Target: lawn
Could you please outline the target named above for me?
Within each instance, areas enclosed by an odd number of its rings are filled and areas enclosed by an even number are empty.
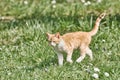
[[[120,0],[101,0],[101,2],[97,2],[96,0],[90,0],[90,2],[87,0],[86,1],[85,3],[80,0],[56,0],[56,3],[52,2],[52,0],[4,0],[0,1],[0,34],[0,80],[96,80],[93,76],[93,74],[98,74],[98,79],[101,80],[120,80],[120,4],[119,6]],[[79,51],[75,50],[72,58],[74,62],[73,64],[70,64],[66,62],[66,54],[64,54],[64,65],[62,66],[58,66],[57,59],[57,55],[55,54],[54,49],[50,46],[49,45],[47,41],[46,34],[44,33],[48,32],[53,33],[60,32],[61,35],[68,32],[83,31],[89,31],[93,28],[95,21],[98,16],[101,12],[106,12],[107,14],[105,18],[101,21],[100,27],[98,33],[92,38],[92,42],[90,46],[93,52],[93,57],[94,57],[93,61],[90,61],[89,56],[86,56],[84,60],[80,63],[76,63],[75,61],[79,56]],[[105,75],[105,73],[107,73],[110,75]],[[99,70],[94,70],[97,68]]]

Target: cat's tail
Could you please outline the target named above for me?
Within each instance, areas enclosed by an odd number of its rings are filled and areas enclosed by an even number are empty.
[[[106,14],[107,13],[102,13],[96,20],[94,27],[89,33],[91,36],[94,36],[97,32],[99,28],[100,21],[103,19]]]

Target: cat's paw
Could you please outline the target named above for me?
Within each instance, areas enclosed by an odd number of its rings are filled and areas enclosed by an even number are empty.
[[[77,64],[78,63],[82,62],[80,60],[76,60]]]
[[[80,58],[79,58],[75,61],[78,63],[79,63],[83,60]]]
[[[73,61],[71,60],[66,60],[68,61],[66,62],[73,63]]]
[[[63,66],[63,62],[58,62],[59,67],[60,66]]]

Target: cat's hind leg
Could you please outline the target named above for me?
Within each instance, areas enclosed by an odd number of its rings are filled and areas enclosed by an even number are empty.
[[[68,51],[67,54],[67,59],[66,57],[67,62],[72,63],[73,63],[72,58],[72,52],[74,51]]]
[[[84,45],[83,44],[80,48],[80,53],[81,51],[80,57],[75,61],[79,63],[80,62],[85,58],[86,54],[86,46]]]
[[[85,54],[82,55],[75,61],[79,63],[80,62],[85,58]]]
[[[91,60],[93,60],[93,57],[91,49],[88,47],[86,49],[86,53],[89,55]]]

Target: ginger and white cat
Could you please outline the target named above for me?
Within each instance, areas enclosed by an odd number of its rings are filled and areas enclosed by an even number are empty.
[[[73,62],[72,59],[73,50],[76,49],[80,49],[80,55],[81,53],[80,57],[75,61],[77,62],[81,62],[85,57],[87,53],[90,57],[92,61],[93,58],[92,53],[92,52],[90,48],[89,49],[89,45],[91,41],[91,37],[95,35],[97,33],[101,19],[103,19],[105,15],[105,13],[102,13],[97,19],[95,23],[94,28],[89,32],[81,32],[83,31],[75,32],[67,33],[61,36],[59,33],[59,32],[55,34],[53,34],[47,33],[48,40],[49,42],[54,48],[57,53],[58,57],[58,61],[59,65],[63,65],[63,53],[61,52],[65,52],[67,53],[67,57],[66,60],[71,63]]]

